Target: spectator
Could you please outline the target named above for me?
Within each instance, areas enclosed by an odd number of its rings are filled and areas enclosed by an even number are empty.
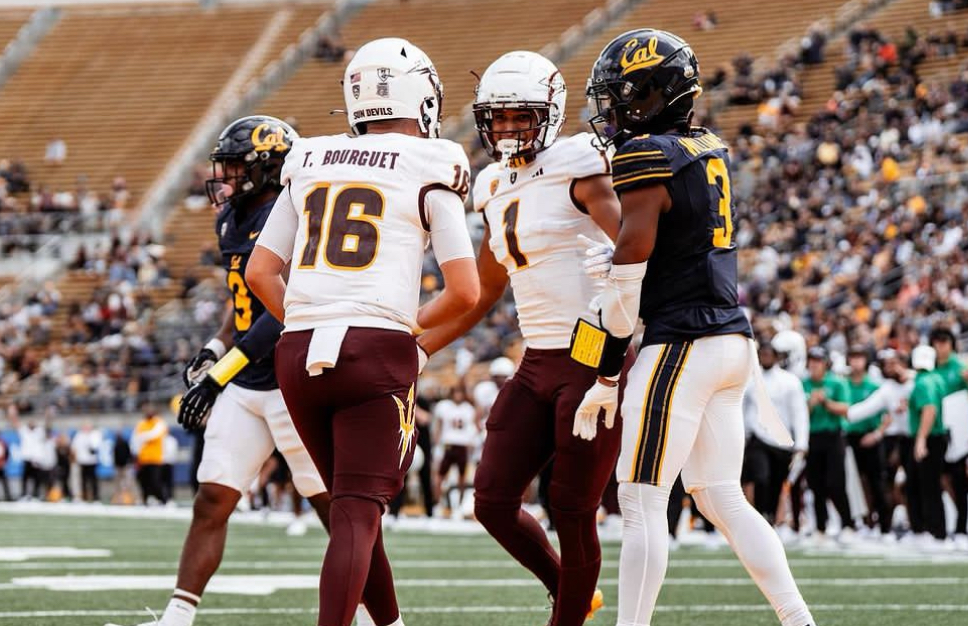
[[[963,413],[948,415],[949,405],[943,404],[944,408],[943,421],[950,431],[951,439],[945,461],[944,474],[947,479],[950,494],[956,507],[955,542],[960,549],[968,549],[968,453],[965,449],[968,438],[968,416]],[[968,368],[955,353],[956,339],[950,329],[944,326],[933,328],[930,335],[930,343],[936,353],[936,364],[935,371],[944,381],[944,398],[968,389]]]
[[[883,536],[891,532],[891,513],[888,503],[885,460],[883,445],[883,435],[889,423],[883,410],[863,420],[847,422],[844,430],[848,444],[852,450],[867,498],[870,515],[867,525],[873,529],[876,522]],[[879,386],[868,375],[867,350],[859,346],[853,346],[848,354],[848,362],[850,373],[847,383],[849,395],[848,404],[852,406],[862,402],[875,393]]]
[[[99,483],[96,473],[102,439],[100,431],[94,430],[90,421],[85,421],[75,434],[71,444],[71,448],[75,461],[79,465],[81,474],[81,498],[87,502],[100,502]]]
[[[18,431],[20,443],[20,451],[23,467],[21,486],[21,499],[31,498],[38,499],[42,496],[42,489],[48,482],[43,475],[41,466],[43,461],[46,438],[45,430],[33,419],[28,419],[25,425],[21,420],[18,407],[14,404],[10,404],[7,410],[7,418],[11,426]]]
[[[130,504],[134,502],[133,489],[134,480],[132,474],[132,454],[127,439],[120,430],[114,434],[113,461],[115,472],[115,488],[112,497],[112,503],[119,504]]]
[[[832,501],[841,519],[843,539],[847,539],[854,528],[845,490],[845,443],[842,431],[842,420],[848,409],[849,392],[843,380],[828,371],[830,362],[826,351],[820,348],[812,348],[808,354],[809,377],[802,382],[810,413],[810,428],[809,449],[806,462],[806,474],[809,487],[814,493],[814,511],[817,524],[818,539],[822,540],[827,528],[827,499]]]
[[[163,481],[162,472],[164,441],[168,433],[168,427],[154,409],[149,405],[143,409],[143,418],[136,426],[131,439],[131,450],[136,455],[138,466],[138,480],[142,493],[142,499],[145,504],[159,502],[163,504],[167,502]]]
[[[936,355],[934,348],[927,346],[918,346],[912,352],[912,365],[917,372],[912,393],[908,401],[911,423],[911,431],[914,436],[913,461],[910,478],[920,493],[921,514],[926,530],[939,542],[943,543],[946,537],[945,513],[943,504],[941,479],[947,442],[946,435],[941,415],[945,384],[940,375],[935,373]]]
[[[51,498],[55,501],[63,499],[68,502],[73,501],[73,491],[71,486],[72,472],[72,458],[71,441],[66,433],[61,432],[52,437],[54,442],[54,447],[56,458],[56,462],[53,471],[52,485],[58,485],[59,497]]]
[[[9,456],[7,443],[0,437],[0,487],[2,487],[5,501],[11,501],[12,499],[6,473],[6,467]]]
[[[793,448],[778,447],[760,425],[759,410],[753,389],[748,389],[744,399],[744,414],[747,432],[747,438],[743,472],[744,482],[752,486],[752,501],[756,509],[771,523],[775,521],[783,485],[787,479],[791,467],[802,465],[808,447],[809,425],[808,411],[801,382],[796,376],[780,366],[776,349],[766,341],[759,346],[759,358],[768,395],[779,416],[794,437]],[[796,455],[800,460],[794,461]]]

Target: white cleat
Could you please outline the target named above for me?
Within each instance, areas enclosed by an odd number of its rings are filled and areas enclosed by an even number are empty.
[[[142,623],[135,626],[158,626],[160,623],[158,616],[149,608],[145,606],[145,610],[152,616],[152,621]],[[103,626],[124,626],[117,624],[111,623],[107,623]]]
[[[306,523],[299,518],[295,518],[289,525],[286,530],[287,536],[301,537],[307,535],[308,529]]]
[[[968,535],[962,534],[957,534],[954,538],[954,545],[955,549],[961,552],[968,552]]]

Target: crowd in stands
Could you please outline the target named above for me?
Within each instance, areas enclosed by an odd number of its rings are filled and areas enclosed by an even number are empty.
[[[0,167],[0,258],[18,251],[34,252],[48,241],[51,236],[69,234],[100,233],[120,226],[129,207],[130,195],[125,178],[119,176],[114,179],[109,192],[99,192],[91,189],[85,176],[79,177],[73,190],[58,190],[32,180],[23,162],[18,160],[1,159]]]
[[[785,56],[767,71],[757,74],[750,56],[734,58],[732,68],[713,71],[704,84],[721,87],[731,105],[758,104],[757,115],[730,141],[736,242],[741,249],[741,296],[760,342],[767,345],[778,332],[790,328],[804,335],[806,347],[823,347],[835,374],[849,374],[847,355],[863,355],[872,363],[889,348],[903,361],[938,328],[950,329],[954,349],[968,332],[968,87],[968,63],[962,62],[955,72],[925,79],[920,70],[926,60],[968,56],[968,33],[908,31],[896,40],[861,24],[845,38],[845,63],[835,69],[836,90],[814,116],[798,122],[804,68],[824,62],[829,44],[824,30],[814,29],[803,38],[799,55]],[[225,303],[223,285],[191,274],[183,278],[183,296],[160,311],[154,308],[149,288],[170,281],[163,246],[138,234],[113,238],[104,248],[82,248],[71,267],[106,277],[105,285],[86,302],[69,307],[65,332],[55,335],[52,319],[64,304],[51,284],[21,303],[0,302],[0,395],[24,399],[16,411],[37,417],[56,410],[134,412],[147,396],[161,401],[179,391],[178,372],[218,323]],[[0,228],[5,228],[7,213],[109,212],[127,202],[122,179],[108,197],[92,194],[81,185],[72,193],[35,192],[24,202],[31,183],[21,164],[0,161]],[[513,302],[507,293],[482,323],[458,343],[453,355],[461,385],[469,363],[492,361],[513,352],[519,340]],[[429,389],[420,418],[428,433],[444,413],[472,405],[479,425],[487,405],[472,388],[454,393],[443,380],[456,368],[437,358],[429,370]],[[442,276],[430,256],[424,267],[423,292],[428,296],[440,288]],[[208,168],[198,169],[190,193],[193,205],[205,210],[204,183]],[[427,513],[441,493],[420,473]],[[200,250],[199,266],[219,265],[215,246]],[[479,215],[470,212],[467,220],[478,243],[483,229]],[[716,27],[714,14],[697,15],[696,28]],[[703,111],[701,122],[716,128],[716,112]],[[431,438],[420,444],[429,460],[436,456]],[[939,2],[938,11],[958,10],[960,2]],[[451,403],[441,413],[434,410],[440,400]]]

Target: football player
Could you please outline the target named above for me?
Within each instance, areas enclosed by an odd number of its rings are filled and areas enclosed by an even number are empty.
[[[420,336],[419,345],[431,355],[475,326],[511,284],[520,324],[527,346],[521,365],[501,389],[486,421],[487,435],[474,483],[476,517],[505,549],[543,582],[554,601],[551,625],[582,625],[592,606],[601,605],[594,595],[601,559],[596,522],[597,509],[617,457],[621,434],[614,411],[609,413],[603,435],[588,441],[573,430],[573,416],[583,394],[596,377],[595,368],[571,359],[569,347],[577,319],[592,319],[586,304],[604,287],[603,277],[593,278],[582,270],[587,240],[605,243],[619,231],[619,204],[610,184],[608,159],[588,132],[558,140],[564,120],[566,86],[555,64],[535,53],[518,51],[502,55],[482,75],[473,107],[480,139],[494,161],[479,174],[474,185],[474,207],[483,213],[486,229],[478,260],[482,297],[477,306],[464,316]],[[539,523],[520,506],[526,489],[553,457],[549,504],[562,548],[559,557]]]
[[[622,34],[605,47],[593,67],[587,90],[593,115],[590,123],[603,144],[615,146],[612,182],[621,202],[622,221],[605,289],[600,299],[601,320],[612,341],[629,341],[639,317],[646,323],[642,349],[629,376],[622,412],[626,420],[618,466],[619,496],[624,517],[619,577],[618,626],[648,626],[668,562],[667,506],[671,486],[680,472],[687,492],[691,493],[701,513],[722,532],[785,626],[805,626],[814,622],[793,578],[777,535],[746,499],[739,484],[745,436],[741,401],[751,372],[759,372],[751,327],[737,303],[737,249],[734,241],[728,151],[722,141],[708,130],[691,126],[694,99],[701,93],[698,62],[687,42],[665,31],[640,29]],[[620,393],[608,376],[618,373],[613,360],[603,357],[598,381],[589,389],[576,415],[576,422],[595,420],[601,408],[614,409]],[[772,407],[759,374],[756,383],[760,419],[773,438],[787,447],[793,443]]]
[[[349,626],[361,595],[376,625],[402,624],[381,533],[381,516],[389,501],[400,491],[416,445],[415,383],[420,365],[413,331],[436,326],[463,313],[478,301],[478,279],[463,209],[469,185],[469,163],[461,146],[439,138],[442,89],[431,60],[408,40],[386,37],[363,45],[346,68],[342,87],[351,133],[297,140],[283,167],[282,182],[286,186],[260,235],[246,274],[253,291],[286,327],[276,350],[276,371],[285,400],[298,431],[332,494],[331,537],[321,573],[319,625]],[[418,308],[422,262],[428,237],[447,284],[437,297]],[[293,262],[287,285],[283,280],[285,265]]]
[[[212,153],[213,175],[206,185],[210,200],[219,210],[215,227],[232,302],[220,332],[190,361],[183,377],[190,386],[180,403],[178,420],[187,431],[204,430],[205,445],[197,474],[199,487],[194,503],[193,518],[181,555],[176,588],[157,626],[190,626],[206,585],[219,566],[225,546],[228,518],[276,447],[288,461],[297,490],[310,501],[325,524],[328,518],[329,498],[319,474],[292,423],[276,381],[272,353],[283,327],[251,292],[243,276],[257,239],[281,190],[280,179],[282,164],[298,134],[286,123],[270,116],[256,115],[237,119],[223,130]]]

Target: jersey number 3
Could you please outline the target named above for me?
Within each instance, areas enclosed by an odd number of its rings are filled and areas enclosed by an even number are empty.
[[[718,198],[718,214],[724,218],[724,227],[716,227],[713,231],[713,246],[720,248],[730,248],[732,244],[733,225],[731,213],[731,197],[729,176],[725,161],[721,158],[712,158],[707,162],[706,171],[708,183],[715,188],[714,198]]]
[[[333,198],[325,234],[324,259],[327,265],[335,269],[354,270],[364,270],[373,263],[379,247],[380,235],[377,223],[384,218],[385,200],[381,192],[374,187],[361,185],[343,187]],[[304,211],[307,215],[308,230],[307,239],[298,268],[305,269],[315,267],[323,234],[323,224],[327,211],[327,203],[330,193],[330,183],[321,183],[306,196]]]

